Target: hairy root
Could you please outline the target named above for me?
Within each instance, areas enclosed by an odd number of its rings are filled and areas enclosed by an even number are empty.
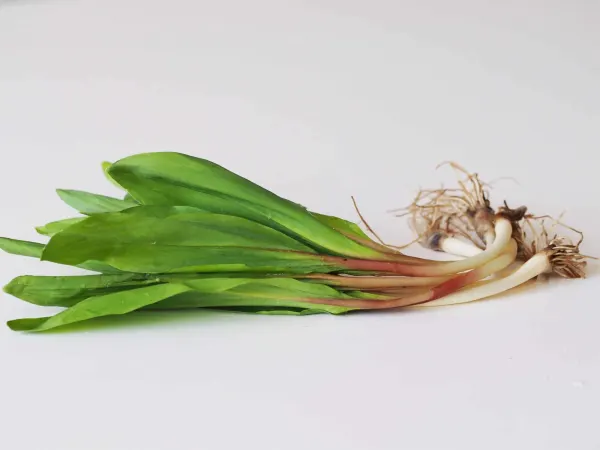
[[[450,165],[457,174],[459,188],[420,189],[410,206],[395,211],[398,217],[409,216],[409,222],[412,228],[418,236],[417,240],[427,248],[432,248],[431,242],[435,242],[435,236],[461,237],[470,241],[481,249],[485,248],[485,238],[493,229],[493,221],[495,213],[490,203],[486,184],[480,180],[478,174],[468,172],[461,166],[453,162],[447,162],[440,165]]]
[[[585,276],[586,259],[591,258],[581,254],[579,248],[584,235],[579,231],[562,223],[561,218],[555,219],[549,216],[536,216],[528,212],[527,206],[512,208],[505,202],[495,210],[491,205],[487,188],[491,185],[480,180],[478,174],[469,172],[455,162],[446,162],[437,167],[448,165],[457,173],[458,187],[433,189],[420,189],[411,204],[407,207],[393,211],[399,217],[409,216],[409,224],[417,236],[416,240],[424,247],[439,251],[439,242],[446,237],[455,237],[469,240],[478,247],[484,249],[486,234],[492,230],[495,216],[499,215],[511,221],[513,229],[513,238],[517,243],[518,248],[517,259],[525,261],[540,251],[549,251],[552,268],[552,272],[560,276],[570,278],[581,278]],[[576,241],[565,237],[565,230],[575,233],[579,237]],[[564,229],[559,235],[555,230],[560,227]]]
[[[536,217],[532,216],[524,219],[525,223],[531,234],[528,240],[526,231],[522,232],[525,239],[524,247],[525,257],[530,257],[539,251],[547,251],[553,273],[562,277],[569,278],[585,278],[585,269],[587,265],[587,259],[595,259],[590,256],[584,255],[580,252],[580,246],[583,241],[584,237],[583,233],[561,222],[560,218],[556,220],[550,216],[542,216]],[[573,232],[578,237],[576,241],[565,236],[564,234],[560,235],[555,231],[558,227],[568,231]],[[550,225],[547,225],[547,220],[550,220]]]
[[[549,243],[548,250],[550,253],[549,258],[552,268],[553,273],[566,278],[585,278],[585,270],[587,263],[587,256],[581,254],[579,250],[579,245],[570,243],[566,239],[560,238],[556,238]]]

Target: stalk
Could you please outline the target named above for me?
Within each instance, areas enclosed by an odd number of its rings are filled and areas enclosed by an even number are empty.
[[[577,246],[565,245],[561,240],[555,240],[546,249],[536,254],[527,261],[517,270],[503,278],[478,286],[467,289],[427,303],[427,306],[439,306],[466,303],[493,296],[521,285],[542,274],[552,272],[558,273],[567,278],[581,278],[585,276],[583,270],[585,266],[584,256],[580,255]]]
[[[481,280],[507,267],[515,261],[517,253],[517,245],[514,240],[510,240],[504,251],[499,256],[475,269],[465,273],[460,274],[432,288],[425,292],[398,298],[394,298],[386,300],[330,299],[308,299],[302,300],[311,303],[326,304],[334,306],[340,306],[358,309],[389,309],[410,306],[432,301],[446,296],[477,281]]]
[[[451,275],[469,270],[474,269],[493,260],[504,252],[505,249],[511,240],[512,232],[512,225],[509,220],[501,216],[497,216],[494,227],[496,238],[485,250],[478,254],[463,260],[449,262],[442,264],[416,265],[410,265],[389,261],[360,260],[325,256],[323,257],[326,262],[342,265],[351,270],[361,270],[368,271],[387,272],[405,276],[428,277]]]
[[[405,287],[401,288],[391,288],[383,289],[375,290],[377,289],[369,290],[364,290],[361,292],[367,292],[378,295],[387,296],[387,298],[394,298],[407,297],[408,295],[419,294],[429,291],[430,287]]]
[[[444,261],[437,261],[406,255],[399,251],[395,250],[373,241],[343,233],[345,235],[354,241],[367,247],[380,252],[381,253],[391,260],[417,265],[434,264],[444,263]]]
[[[424,247],[435,251],[442,252],[456,256],[465,257],[471,257],[480,254],[483,250],[472,243],[472,242],[457,238],[450,234],[440,231],[435,231],[425,238],[421,239],[421,243]]]
[[[440,240],[440,248],[443,252],[457,256],[467,257],[472,257],[478,255],[484,251],[476,246],[470,243],[457,238],[451,237],[446,237]]]
[[[494,242],[495,238],[495,234],[493,230],[487,230],[489,231],[485,232],[484,239],[486,246],[489,245],[490,245]]]
[[[366,290],[373,289],[382,289],[406,287],[428,287],[437,285],[446,281],[451,277],[407,277],[385,276],[349,276],[321,274],[312,274],[302,277],[305,279],[316,280],[324,284],[341,288],[349,288]]]

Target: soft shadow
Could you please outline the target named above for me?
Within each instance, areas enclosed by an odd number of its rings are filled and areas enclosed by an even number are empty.
[[[135,330],[144,328],[159,327],[169,327],[174,325],[199,324],[215,320],[227,320],[227,317],[237,312],[196,309],[193,310],[161,311],[141,311],[129,314],[101,317],[82,322],[76,323],[37,333],[28,333],[31,334],[44,334],[83,333],[128,330]]]

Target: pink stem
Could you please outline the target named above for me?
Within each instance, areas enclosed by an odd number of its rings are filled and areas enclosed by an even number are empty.
[[[322,274],[311,274],[301,277],[305,279],[312,279],[324,281],[327,284],[338,287],[362,289],[382,289],[404,287],[429,287],[434,286],[448,280],[451,277],[410,277],[388,276],[345,276]]]
[[[498,271],[503,269],[512,263],[516,259],[517,245],[513,242],[508,251],[486,264],[476,269],[457,275],[446,281],[424,292],[403,297],[386,300],[344,299],[305,299],[301,300],[310,303],[325,304],[360,309],[387,309],[403,307],[415,305],[438,299],[459,290],[464,287],[489,276]]]

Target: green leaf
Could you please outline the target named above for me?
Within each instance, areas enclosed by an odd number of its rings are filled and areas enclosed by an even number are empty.
[[[117,292],[86,299],[63,311],[51,317],[20,319],[10,321],[6,324],[14,331],[43,331],[74,323],[105,316],[126,314],[173,296],[191,290],[187,286],[172,284],[159,284],[130,290]]]
[[[112,163],[107,161],[105,161],[101,164],[104,175],[108,181],[116,187],[120,189],[125,189],[117,183],[109,174],[109,170],[112,165]]]
[[[101,213],[121,211],[138,205],[136,202],[91,193],[83,191],[58,189],[57,192],[60,197],[65,203],[83,214],[88,215],[101,214]]]
[[[206,160],[178,153],[166,152],[136,154],[114,163],[108,173],[136,199],[143,204],[192,206],[206,211],[245,218],[268,226],[304,242],[319,250],[341,255],[364,258],[382,258],[381,254],[350,239],[316,218],[300,205],[285,199],[218,165]]]
[[[85,218],[81,217],[78,217],[76,218],[70,218],[52,222],[42,226],[36,227],[36,230],[39,234],[47,236],[52,236],[72,225],[81,221]]]
[[[288,312],[299,312],[309,310],[313,313],[322,312],[333,314],[340,314],[352,310],[352,308],[310,303],[302,300],[311,299],[346,299],[352,297],[325,285],[300,281],[292,278],[226,278],[212,277],[193,279],[179,279],[175,276],[170,281],[190,287],[192,290],[165,300],[152,306],[153,309],[212,308],[251,307],[257,312],[275,311],[282,308]]]
[[[33,242],[0,237],[0,249],[8,253],[20,256],[32,257],[38,259],[42,259],[43,252],[45,248],[44,244]],[[110,273],[121,273],[122,271],[101,262],[91,260],[84,263],[76,264],[76,267],[87,270],[109,274]]]
[[[89,260],[83,263],[75,265],[75,267],[94,272],[105,274],[119,274],[124,272],[119,269],[102,262],[93,260]]]
[[[357,238],[370,240],[369,236],[364,233],[360,226],[352,222],[333,216],[325,215],[313,212],[310,213],[320,221],[334,229],[339,231],[347,236],[357,237]]]
[[[32,257],[39,259],[41,258],[44,248],[44,244],[32,242],[0,237],[0,249],[8,253],[15,255],[23,256]]]
[[[103,282],[100,277],[58,277],[54,280],[32,277],[24,283],[22,279],[13,283],[14,291],[23,288],[18,294],[39,301],[40,289],[49,284],[57,293],[50,302],[44,303],[47,299],[38,303],[47,305],[68,304],[69,308],[51,317],[21,319],[8,322],[10,328],[17,331],[42,331],[103,316],[127,314],[141,309],[160,310],[199,308],[222,309],[263,314],[287,314],[300,315],[321,313],[342,314],[355,309],[308,302],[307,299],[339,299],[354,298],[327,286],[304,282],[289,278],[235,278],[201,277],[194,279],[187,276],[169,276],[168,282],[159,283],[159,276],[152,280],[136,280],[131,274],[118,277],[105,277]],[[139,287],[135,283],[154,282],[159,284]],[[101,290],[121,287],[122,289],[115,292]],[[79,295],[94,294],[82,300]]]
[[[20,276],[14,279],[3,288],[5,292],[27,302],[42,306],[54,306],[69,307],[87,298],[118,291],[132,289],[146,285],[160,283],[155,279],[140,279],[138,274],[119,274],[117,275],[94,275],[72,276]]]
[[[43,252],[42,259],[59,263],[73,265],[81,264],[91,260],[99,261],[124,271],[141,273],[242,271],[283,272],[301,273],[340,270],[340,266],[327,263],[311,249],[284,234],[254,222],[242,218],[202,212],[188,207],[139,206],[120,212],[91,216],[53,236]]]
[[[170,282],[106,293],[84,299],[52,317],[47,317],[13,320],[7,323],[11,329],[17,331],[42,331],[103,316],[127,314],[140,309],[171,309],[194,308],[227,309],[266,314],[311,314],[320,313],[341,314],[352,310],[352,308],[309,303],[305,299],[352,298],[327,286],[308,283],[286,278],[260,279],[201,278],[192,280],[183,277],[181,283]],[[67,284],[67,290],[73,299],[80,293],[74,283],[63,279]],[[123,276],[119,282],[115,276],[109,281],[125,283],[134,281]],[[94,284],[88,281],[87,286]]]

